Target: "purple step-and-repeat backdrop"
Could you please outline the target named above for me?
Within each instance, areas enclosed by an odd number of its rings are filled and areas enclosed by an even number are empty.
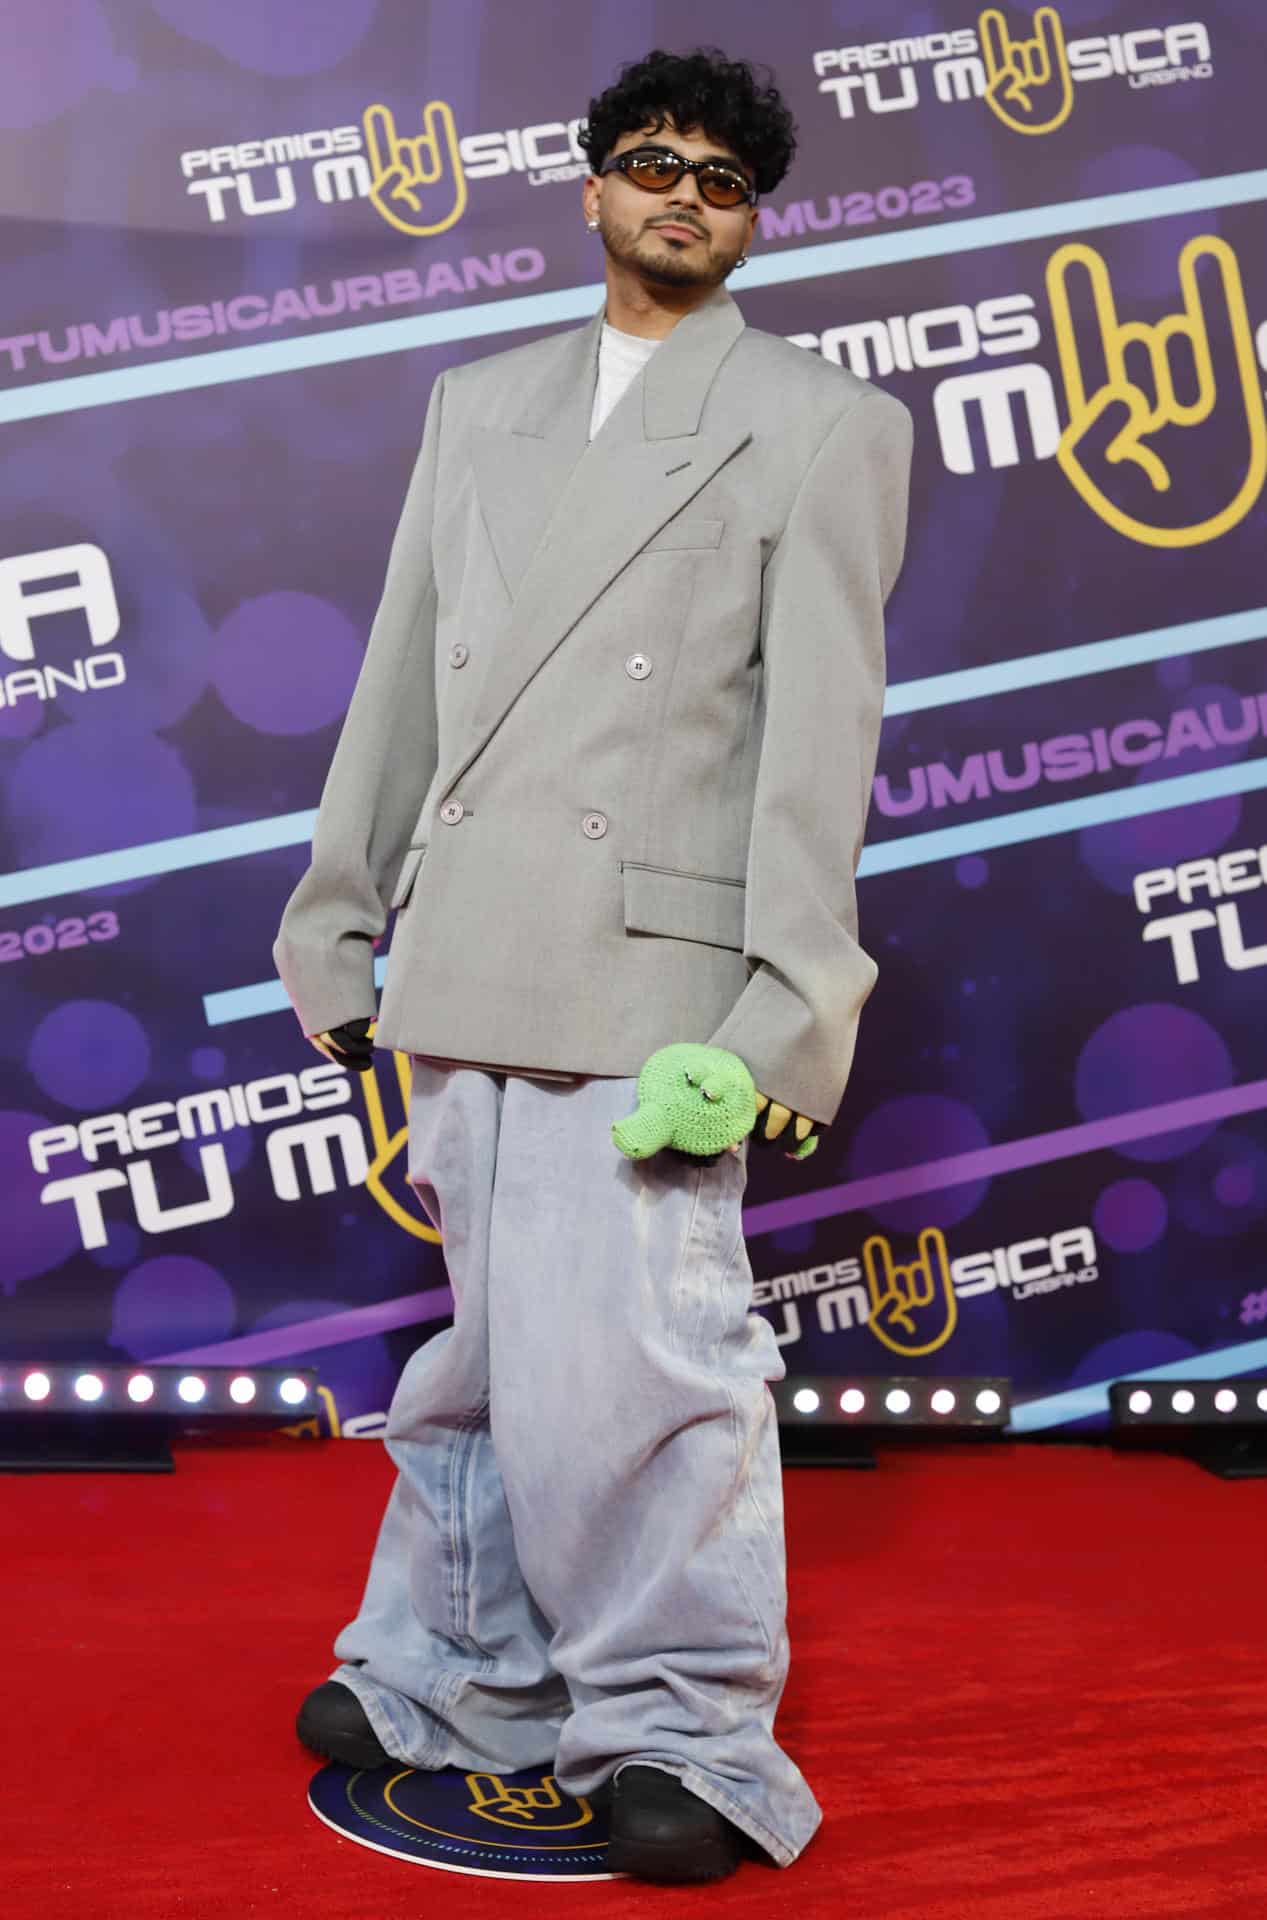
[[[443,1251],[405,1186],[402,1061],[362,1081],[318,1061],[287,1008],[269,958],[373,614],[432,382],[444,367],[584,322],[602,301],[600,242],[582,226],[576,129],[590,97],[651,47],[711,43],[772,67],[798,121],[799,157],[762,212],[751,264],[729,282],[747,321],[884,385],[912,407],[918,436],[908,561],[890,610],[890,693],[860,890],[864,940],[881,965],[844,1108],[809,1163],[754,1156],[745,1225],[759,1294],[793,1371],[1011,1374],[1020,1429],[1102,1422],[1107,1380],[1148,1369],[1267,1372],[1267,799],[1264,537],[1266,310],[1262,97],[1267,71],[1258,0],[1068,0],[1054,8],[710,3],[693,10],[560,0],[548,37],[532,8],[368,0],[265,9],[237,0],[78,0],[49,14],[29,3],[0,68],[2,539],[0,543],[0,978],[2,985],[0,1351],[11,1358],[306,1360],[321,1368],[324,1426],[376,1432],[402,1360],[448,1316]]]

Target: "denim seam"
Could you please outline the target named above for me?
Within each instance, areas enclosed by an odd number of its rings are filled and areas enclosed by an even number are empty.
[[[741,1441],[741,1421],[736,1395],[723,1370],[722,1352],[727,1330],[727,1282],[734,1266],[735,1254],[742,1239],[742,1217],[738,1237],[729,1257],[722,1268],[717,1297],[717,1336],[713,1346],[711,1359],[726,1395],[729,1411],[730,1434],[733,1452],[735,1499],[732,1513],[736,1522],[745,1497],[751,1497],[749,1486],[750,1475]],[[762,1612],[750,1587],[739,1570],[738,1557],[732,1547],[728,1528],[722,1531],[723,1552],[735,1584],[742,1593],[759,1632],[768,1663],[776,1660],[775,1650]],[[719,1205],[718,1226],[723,1216]]]
[[[686,1282],[690,1252],[695,1236],[703,1185],[704,1168],[702,1164],[695,1170],[695,1184],[690,1217],[683,1240],[678,1270],[675,1277],[669,1327],[669,1343],[672,1350],[681,1351],[679,1339],[680,1321],[685,1304]]]
[[[723,1532],[723,1550],[734,1580],[742,1593],[759,1631],[769,1662],[775,1662],[776,1654],[762,1612],[740,1570],[729,1540]],[[736,1506],[742,1501],[746,1490],[747,1472],[743,1463],[743,1450],[740,1443],[740,1426],[737,1404],[730,1386],[726,1382],[725,1389],[730,1411],[730,1428],[735,1464],[735,1482],[738,1495]]]
[[[771,1551],[778,1558],[785,1558],[786,1553],[784,1529],[781,1523],[777,1530],[763,1507],[749,1475],[747,1492]],[[733,1270],[744,1248],[744,1237],[741,1225],[739,1234],[726,1269],[727,1279]],[[768,1383],[763,1382],[763,1407],[758,1416],[758,1424],[770,1418],[772,1404],[768,1390]],[[755,1317],[755,1310],[748,1308],[748,1318]]]
[[[474,1584],[471,1575],[471,1563],[466,1508],[475,1450],[474,1437],[483,1423],[489,1402],[484,1401],[460,1422],[458,1435],[451,1452],[449,1481],[450,1509],[449,1539],[452,1550],[450,1588],[452,1636],[481,1660],[480,1671],[490,1672],[497,1663],[473,1633],[470,1613]],[[448,1694],[448,1705],[454,1704],[471,1676],[463,1669],[457,1673]],[[468,1611],[461,1611],[464,1592]]]

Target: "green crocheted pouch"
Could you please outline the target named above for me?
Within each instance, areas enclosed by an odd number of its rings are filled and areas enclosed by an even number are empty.
[[[726,1150],[735,1151],[757,1122],[757,1095],[752,1076],[741,1057],[726,1049],[695,1043],[677,1043],[656,1050],[644,1064],[637,1082],[638,1106],[633,1114],[612,1125],[612,1139],[621,1152],[633,1159],[645,1159],[667,1146],[696,1156],[710,1156]],[[812,1133],[792,1157],[802,1158],[818,1144]]]

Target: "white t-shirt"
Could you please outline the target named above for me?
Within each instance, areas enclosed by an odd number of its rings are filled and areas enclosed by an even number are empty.
[[[616,403],[661,342],[629,334],[603,322],[598,359],[598,372],[590,428],[590,439],[594,437]]]

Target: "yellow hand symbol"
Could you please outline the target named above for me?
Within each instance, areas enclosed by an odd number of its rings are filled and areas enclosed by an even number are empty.
[[[453,225],[466,208],[467,192],[452,111],[446,102],[430,101],[423,110],[423,133],[408,138],[397,133],[391,108],[381,104],[371,105],[364,113],[365,142],[371,172],[370,197],[383,218],[400,231],[415,236],[435,235]],[[416,188],[435,185],[444,179],[446,158],[453,179],[454,205],[440,220],[424,225],[421,220],[422,202]]]
[[[882,1234],[869,1237],[863,1245],[863,1262],[870,1298],[869,1330],[896,1354],[912,1357],[930,1353],[947,1343],[957,1324],[957,1298],[954,1291],[946,1242],[940,1228],[926,1228],[919,1234],[917,1259],[903,1266],[894,1263],[890,1242]],[[924,1328],[918,1329],[914,1311],[937,1307],[934,1314],[923,1313]],[[914,1344],[921,1331],[933,1335],[922,1344]]]
[[[406,1189],[408,1136],[407,1121],[412,1079],[410,1055],[396,1051],[392,1055],[399,1106],[399,1119],[393,1124],[389,1122],[381,1085],[374,1070],[359,1077],[358,1084],[363,1096],[370,1130],[372,1153],[365,1184],[371,1196],[392,1221],[412,1236],[439,1245],[443,1236],[417,1211],[417,1196],[410,1187],[408,1198],[416,1203],[411,1208],[388,1183],[389,1175],[395,1188]]]
[[[1119,322],[1107,265],[1096,249],[1078,241],[1059,248],[1048,263],[1046,281],[1069,418],[1056,455],[1063,471],[1083,500],[1109,525],[1127,537],[1156,547],[1180,548],[1211,540],[1242,521],[1260,494],[1267,474],[1267,424],[1240,270],[1233,248],[1216,236],[1200,234],[1183,245],[1178,264],[1183,307],[1155,324]],[[1229,503],[1215,514],[1192,521],[1188,505],[1176,497],[1169,516],[1173,524],[1156,524],[1150,503],[1171,492],[1177,473],[1201,477],[1228,464],[1225,417],[1235,405],[1245,416],[1247,439],[1244,472]],[[1220,393],[1224,396],[1216,458],[1206,457],[1193,430],[1211,419]],[[1109,496],[1130,494],[1130,468],[1147,480],[1149,493],[1129,511]],[[1204,294],[1198,282],[1198,265],[1211,260]]]
[[[1073,107],[1073,88],[1062,24],[1053,6],[1040,6],[1034,16],[1035,37],[1028,39],[1012,39],[1000,8],[986,8],[979,17],[978,31],[987,77],[986,101],[990,108],[1012,130],[1027,134],[1045,134],[1064,124]]]
[[[523,1828],[530,1825],[549,1832],[573,1829],[592,1823],[593,1813],[589,1802],[583,1797],[563,1796],[553,1775],[543,1775],[540,1787],[509,1786],[496,1774],[467,1773],[466,1781],[472,1796],[468,1810],[502,1826]],[[562,1813],[576,1816],[565,1819],[554,1817]]]
[[[789,1123],[794,1120],[793,1134],[799,1146],[788,1151],[786,1156],[798,1159],[807,1158],[818,1146],[818,1137],[812,1133],[814,1122],[809,1118],[799,1114],[793,1115],[790,1109],[779,1103],[771,1101],[767,1095],[757,1091],[756,1100],[758,1117],[765,1113],[764,1124],[759,1118],[751,1136],[762,1144],[774,1143],[782,1136]]]

